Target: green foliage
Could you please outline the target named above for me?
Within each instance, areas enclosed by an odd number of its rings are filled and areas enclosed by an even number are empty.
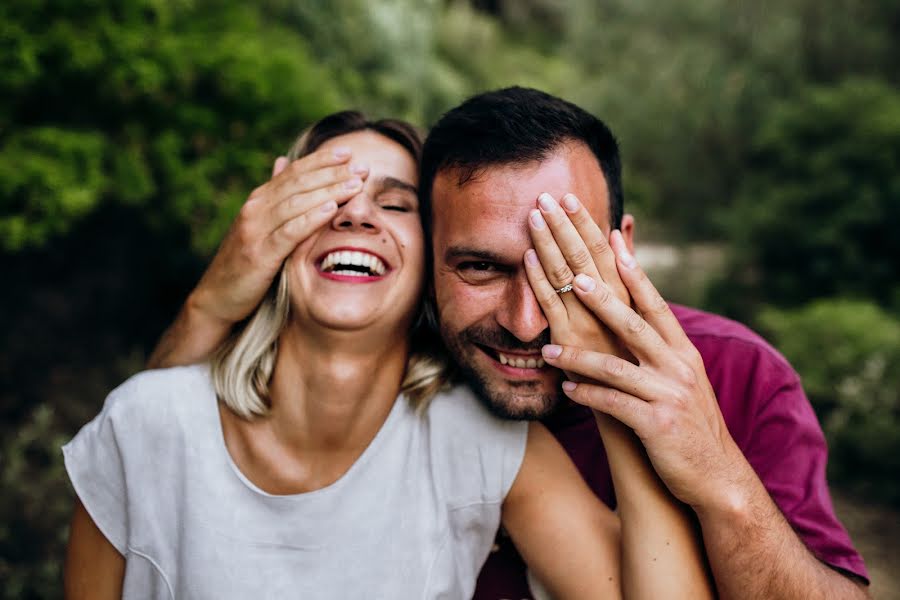
[[[3,25],[11,34],[8,70],[0,78],[4,99],[0,101],[0,177],[0,231],[6,251],[43,246],[55,235],[64,234],[86,214],[109,202],[125,202],[140,206],[148,221],[161,229],[191,225],[195,251],[210,252],[249,190],[260,182],[274,156],[304,125],[339,106],[337,90],[326,84],[330,73],[313,62],[301,36],[266,19],[258,8],[226,2],[180,3],[146,1],[126,3],[95,2],[74,7],[17,2],[5,3]]]
[[[174,313],[247,194],[267,177],[271,162],[309,121],[349,106],[426,125],[470,94],[508,84],[532,85],[576,101],[608,121],[623,144],[628,208],[653,221],[653,230],[671,239],[732,238],[736,247],[716,304],[753,316],[761,301],[787,306],[826,294],[853,294],[900,310],[897,270],[898,126],[897,98],[900,9],[895,1],[793,0],[733,3],[727,0],[678,0],[664,4],[642,0],[258,0],[252,3],[182,0],[6,0],[0,4],[0,265],[7,291],[0,296],[0,559],[0,599],[58,597],[62,551],[71,498],[57,447],[96,413],[108,389],[142,366],[147,351]],[[896,383],[887,349],[897,327],[868,309],[837,308],[804,319],[802,334],[793,335],[796,312],[767,312],[764,321],[806,376],[811,395],[826,422],[835,470],[848,480],[885,476],[896,453]],[[826,341],[793,347],[832,320],[845,322],[828,360],[818,361]],[[716,260],[701,260],[680,283],[690,288]],[[850,75],[869,77],[838,85]]]
[[[870,80],[849,80],[836,87],[809,89],[800,99],[775,105],[757,134],[752,173],[744,183],[739,209],[735,211],[729,224],[735,238],[727,284],[717,289],[717,300],[736,312],[747,313],[759,300],[791,306],[819,296],[842,295],[871,298],[888,307],[898,298],[900,239],[895,233],[900,224],[900,91]]]
[[[895,475],[900,471],[900,369],[900,320],[868,302],[836,299],[816,301],[797,309],[784,310],[772,308],[764,310],[759,317],[760,326],[769,332],[779,347],[802,376],[805,389],[822,422],[830,447],[829,475],[833,481],[854,487],[868,496],[900,505],[900,483]]]

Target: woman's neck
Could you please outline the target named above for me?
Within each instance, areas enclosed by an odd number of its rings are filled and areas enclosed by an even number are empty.
[[[403,338],[391,340],[386,336],[365,343],[360,336],[346,332],[313,337],[298,327],[289,326],[279,338],[276,364],[270,384],[271,412],[267,420],[280,443],[297,451],[357,454],[367,447],[386,419],[395,400],[404,374],[408,353],[407,341]]]

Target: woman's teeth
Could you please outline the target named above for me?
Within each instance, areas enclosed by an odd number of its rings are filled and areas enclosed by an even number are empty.
[[[382,260],[375,256],[367,253],[356,251],[336,251],[330,253],[324,258],[320,267],[322,271],[345,275],[358,276],[383,275],[386,271],[386,267]]]
[[[541,358],[527,358],[527,359],[519,357],[508,356],[498,351],[499,360],[501,364],[519,368],[543,368],[545,365],[545,361]]]

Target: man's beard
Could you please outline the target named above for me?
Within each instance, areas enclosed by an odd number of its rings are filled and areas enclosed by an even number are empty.
[[[501,379],[498,374],[490,375],[472,361],[472,353],[478,351],[472,348],[471,344],[526,353],[539,353],[544,344],[550,344],[550,334],[548,329],[532,342],[524,344],[503,328],[491,329],[475,324],[456,335],[441,324],[441,335],[463,378],[490,412],[499,418],[517,420],[536,420],[549,416],[561,401],[557,392],[548,393],[541,390],[543,381],[511,381]]]

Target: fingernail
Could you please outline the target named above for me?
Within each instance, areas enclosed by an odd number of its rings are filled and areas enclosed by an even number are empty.
[[[368,173],[369,169],[368,165],[362,164],[355,164],[350,166],[349,170],[352,174],[359,175],[363,175]]]
[[[624,247],[619,253],[619,257],[625,267],[629,269],[633,269],[637,264],[635,257]]]
[[[570,392],[574,391],[577,387],[577,383],[570,381],[565,381],[563,382],[562,383],[562,389],[566,392]]]
[[[526,261],[529,265],[536,266],[539,262],[536,252],[532,249],[526,250],[525,257]]]
[[[542,354],[544,358],[550,359],[554,359],[560,356],[562,352],[562,347],[558,345],[552,344],[547,344],[542,347]]]
[[[540,207],[545,211],[551,211],[555,209],[556,203],[552,196],[547,193],[543,193],[539,196],[538,200]]]
[[[570,212],[574,212],[578,210],[579,206],[579,201],[575,196],[571,194],[567,194],[562,200],[562,204],[565,209]]]
[[[333,150],[333,156],[337,159],[341,159],[349,157],[351,154],[351,150],[346,147],[338,147]]]
[[[360,187],[362,183],[359,178],[352,178],[354,179],[347,180],[344,184],[344,188],[347,190],[352,190],[356,189]]]
[[[337,206],[336,202],[332,201],[327,202],[320,207],[321,213],[328,213],[336,210]]]
[[[575,277],[574,282],[576,286],[580,289],[585,292],[590,292],[594,290],[596,286],[596,283],[594,279],[584,274],[580,274]]]
[[[543,229],[545,226],[545,222],[540,212],[535,210],[531,212],[530,219],[535,229]]]

